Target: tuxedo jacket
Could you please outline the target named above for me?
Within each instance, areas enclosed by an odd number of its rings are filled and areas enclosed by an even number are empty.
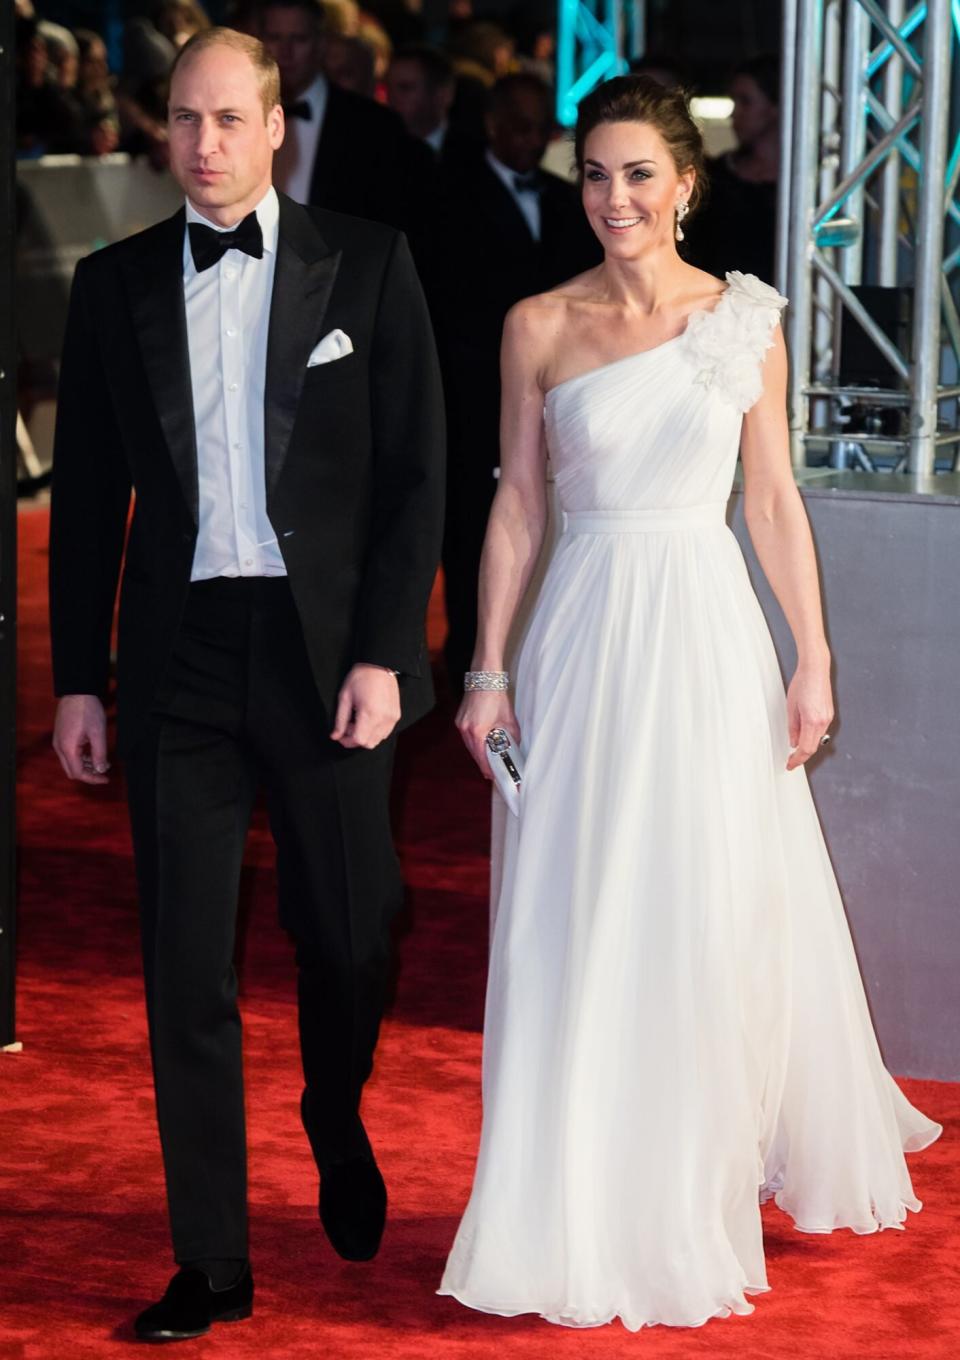
[[[464,471],[460,449],[474,449],[483,462],[486,481],[498,460],[499,430],[499,352],[504,320],[511,307],[523,298],[551,288],[602,261],[602,250],[587,222],[575,187],[547,172],[540,172],[540,241],[535,240],[513,196],[482,156],[462,162],[444,181],[424,278],[434,315],[448,401],[452,463]]]
[[[351,664],[368,661],[401,671],[402,722],[408,723],[428,709],[432,696],[423,621],[439,552],[442,517],[443,409],[437,360],[425,302],[403,236],[384,226],[298,205],[280,194],[279,236],[268,332],[264,415],[267,510],[285,562],[319,695],[332,720],[338,689]],[[198,472],[182,276],[185,214],[182,209],[169,220],[83,259],[75,274],[63,353],[55,443],[51,521],[51,619],[55,692],[103,695],[107,688],[112,622],[132,492],[136,493],[120,590],[117,693],[120,750],[130,749],[141,733],[174,643],[188,591],[197,533]],[[334,327],[352,339],[354,353],[307,369],[311,349]]]
[[[472,171],[484,158],[484,143],[470,136],[460,128],[452,124],[447,128],[439,153],[433,153],[441,175],[440,185],[444,183],[444,177],[452,177]]]
[[[327,104],[311,177],[310,204],[386,223],[407,232],[417,228],[433,194],[435,175],[434,155],[426,145],[408,135],[399,116],[375,101],[329,83]]]

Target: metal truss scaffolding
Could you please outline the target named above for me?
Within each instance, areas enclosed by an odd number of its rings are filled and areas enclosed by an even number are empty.
[[[960,34],[960,0],[935,0],[910,6],[905,0],[784,0],[782,109],[783,123],[776,283],[791,300],[786,329],[792,369],[789,411],[794,465],[816,462],[925,475],[956,466],[960,436],[956,416],[960,384],[960,314],[957,307],[957,267],[960,262],[960,208],[956,197],[960,168],[957,108],[951,80]]]
[[[599,83],[626,71],[629,58],[643,54],[646,0],[559,0],[558,15],[557,88],[557,118],[562,126],[573,126],[579,101]]]

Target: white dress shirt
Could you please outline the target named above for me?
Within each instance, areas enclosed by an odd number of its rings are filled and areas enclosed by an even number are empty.
[[[534,190],[518,192],[515,185],[516,172],[502,163],[491,151],[487,150],[486,155],[487,162],[508,190],[524,218],[535,241],[539,241],[541,234],[541,214],[539,193]]]
[[[424,137],[423,139],[439,157],[442,152],[444,144],[449,127],[448,121],[444,120],[439,123],[436,128]]]
[[[279,201],[272,187],[255,209],[263,233],[264,255],[259,260],[231,247],[216,265],[198,273],[193,262],[188,231],[184,241],[183,277],[189,357],[197,449],[199,493],[199,530],[191,576],[194,581],[218,577],[286,575],[285,567],[266,509],[264,410],[268,329],[278,239]],[[186,222],[198,222],[217,230],[226,230],[202,217],[187,201]]]
[[[307,102],[311,111],[310,119],[291,117],[286,118],[284,143],[274,157],[273,181],[276,187],[301,204],[308,204],[318,144],[328,103],[328,84],[325,76],[319,75],[299,98]]]

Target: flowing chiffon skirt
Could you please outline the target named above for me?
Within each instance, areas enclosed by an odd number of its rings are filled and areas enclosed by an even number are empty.
[[[626,414],[646,372],[679,385],[677,351],[636,356],[645,365],[611,365],[562,395],[567,409],[547,409],[567,523],[543,585],[519,660],[515,691],[527,765],[520,818],[499,815],[498,889],[492,938],[483,1059],[484,1119],[475,1183],[439,1290],[476,1309],[507,1315],[531,1312],[569,1326],[595,1326],[619,1317],[630,1330],[657,1323],[697,1326],[713,1317],[753,1311],[749,1296],[767,1289],[759,1205],[772,1195],[803,1232],[897,1228],[919,1207],[903,1156],[935,1140],[940,1127],[911,1107],[882,1065],[843,908],[803,769],[789,772],[785,697],[774,649],[710,469],[697,498],[648,504],[604,481],[611,464],[588,476],[605,417],[626,442]]]

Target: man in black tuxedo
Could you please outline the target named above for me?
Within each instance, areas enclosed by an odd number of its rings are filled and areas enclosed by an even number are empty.
[[[440,169],[447,171],[457,170],[466,162],[472,162],[482,155],[484,145],[451,123],[450,116],[456,89],[456,76],[452,61],[442,50],[422,43],[399,47],[392,56],[386,83],[387,104],[402,118],[409,134],[430,148]]]
[[[271,187],[271,159],[285,132],[276,66],[255,39],[213,28],[185,45],[173,71],[169,119],[171,164],[188,202],[172,219],[82,260],[76,272],[62,362],[51,521],[51,621],[58,708],[54,744],[67,775],[92,785],[107,781],[106,694],[112,617],[132,487],[137,492],[121,585],[117,695],[141,903],[147,1007],[177,1275],[161,1301],[137,1318],[138,1337],[164,1341],[200,1335],[214,1322],[249,1315],[253,1290],[248,1261],[243,1081],[233,953],[238,881],[255,787],[265,784],[277,850],[281,921],[295,937],[304,1089],[300,1111],[321,1176],[320,1215],[334,1248],[347,1259],[369,1259],[379,1247],[387,1195],[358,1111],[381,1017],[388,923],[402,892],[387,817],[394,729],[419,717],[432,702],[422,629],[442,531],[442,417],[440,381],[426,308],[403,237],[383,226],[297,205]]]
[[[431,190],[434,168],[430,150],[408,135],[399,116],[373,100],[337,86],[324,75],[324,15],[321,0],[260,0],[261,38],[279,66],[288,134],[275,163],[275,184],[295,200],[387,223],[408,232],[419,224],[425,196]]]
[[[518,300],[551,288],[601,261],[603,252],[589,227],[574,186],[539,168],[553,128],[551,92],[535,75],[519,74],[503,78],[492,90],[487,115],[488,149],[484,155],[451,168],[444,176],[424,278],[435,323],[443,373],[448,417],[448,493],[443,555],[448,626],[445,660],[456,693],[470,662],[477,626],[477,579],[485,527],[496,486],[494,476],[499,460],[499,347],[505,315]]]

